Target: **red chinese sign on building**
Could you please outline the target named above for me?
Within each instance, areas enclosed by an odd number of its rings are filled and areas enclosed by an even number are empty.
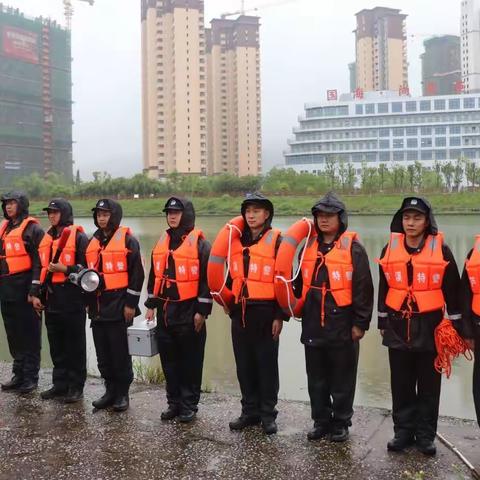
[[[431,81],[426,84],[426,91],[427,95],[436,95],[438,90],[436,82]]]
[[[338,99],[338,94],[337,90],[327,90],[327,100],[330,101],[334,101]]]
[[[464,84],[461,80],[455,82],[454,87],[456,93],[460,93],[464,92],[465,88]]]
[[[408,85],[404,85],[399,87],[399,95],[402,96],[410,96],[410,91]]]
[[[361,88],[356,88],[354,92],[354,98],[357,99],[363,99],[364,97],[364,90]]]
[[[31,63],[39,64],[38,39],[38,35],[32,32],[14,27],[6,26],[3,29],[2,41],[3,45],[3,54],[6,56]]]

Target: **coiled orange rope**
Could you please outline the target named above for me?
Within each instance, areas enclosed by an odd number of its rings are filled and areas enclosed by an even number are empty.
[[[445,373],[447,378],[449,378],[452,370],[452,360],[463,354],[468,361],[473,359],[472,351],[468,347],[464,340],[460,337],[449,319],[444,318],[436,328],[435,331],[435,341],[437,356],[434,361],[434,367],[440,374]]]

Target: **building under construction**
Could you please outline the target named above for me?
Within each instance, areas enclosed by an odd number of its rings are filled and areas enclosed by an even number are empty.
[[[71,49],[70,32],[52,20],[43,18],[29,18],[16,9],[0,4],[0,187],[10,186],[15,178],[29,175],[36,172],[42,176],[50,172],[60,173],[69,181],[72,177],[72,144]]]

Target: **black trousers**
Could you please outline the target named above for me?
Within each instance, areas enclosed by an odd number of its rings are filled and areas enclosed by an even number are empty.
[[[338,347],[312,347],[305,345],[305,354],[308,385],[311,407],[311,415],[316,427],[330,424],[341,426],[350,426],[353,413],[353,406],[356,384],[359,349],[359,342],[350,342]]]
[[[437,354],[433,352],[414,352],[389,348],[389,359],[391,372],[392,412],[395,434],[399,436],[410,436],[414,435],[419,439],[434,440],[437,428],[441,383],[441,375],[434,369],[434,360]]]
[[[477,334],[475,340],[475,353],[473,375],[473,393],[475,408],[476,410],[477,422],[480,427],[480,330],[477,330]]]
[[[10,353],[13,359],[12,373],[23,381],[27,381],[31,380],[37,383],[40,364],[41,338],[41,329],[42,323],[41,318],[34,310],[31,304],[26,301],[8,302],[1,301],[0,305]]]
[[[85,330],[86,314],[84,309],[80,311],[61,313],[46,312],[45,319],[51,356],[53,364],[52,381],[55,387],[61,390],[76,389],[82,390],[86,379],[86,337]]]
[[[169,406],[177,409],[181,412],[197,411],[201,390],[206,334],[205,324],[199,333],[194,332],[193,325],[180,325],[157,328],[157,341],[162,367],[166,381],[166,393]]]
[[[252,335],[248,328],[234,327],[232,321],[232,338],[233,348],[236,364],[236,370],[242,396],[241,402],[242,408],[242,415],[259,417],[264,421],[269,421],[275,419],[277,415],[276,405],[278,400],[279,383],[278,358],[279,341],[272,338],[270,332],[266,335]]]
[[[127,330],[128,324],[123,320],[117,321],[100,321],[92,322],[92,331],[97,357],[97,362],[98,368],[108,390],[113,392],[117,395],[124,395],[128,393],[129,387],[133,380],[133,375],[132,360],[128,350]]]

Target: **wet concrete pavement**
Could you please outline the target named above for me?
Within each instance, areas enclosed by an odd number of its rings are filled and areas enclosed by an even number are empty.
[[[286,478],[309,479],[398,479],[402,478],[451,479],[471,478],[468,470],[454,454],[437,441],[438,455],[430,459],[412,449],[402,454],[387,453],[385,446],[393,431],[389,411],[357,407],[349,441],[340,445],[325,440],[308,442],[305,435],[311,424],[308,404],[283,401],[279,403],[278,434],[267,438],[258,426],[242,432],[229,432],[228,422],[239,414],[239,398],[211,392],[203,395],[198,416],[193,424],[183,425],[177,422],[161,422],[160,413],[166,406],[164,387],[136,384],[131,388],[131,410],[120,414],[109,411],[93,411],[91,401],[104,392],[100,379],[89,378],[83,401],[73,405],[65,405],[56,400],[42,401],[37,392],[23,396],[14,393],[0,392],[0,480],[85,479],[93,480],[122,479],[275,479]],[[444,418],[440,420],[439,431],[458,447],[476,466],[480,466],[480,430],[474,422]],[[0,363],[0,379],[9,378],[10,365]],[[49,372],[41,372],[41,388],[49,386]]]

